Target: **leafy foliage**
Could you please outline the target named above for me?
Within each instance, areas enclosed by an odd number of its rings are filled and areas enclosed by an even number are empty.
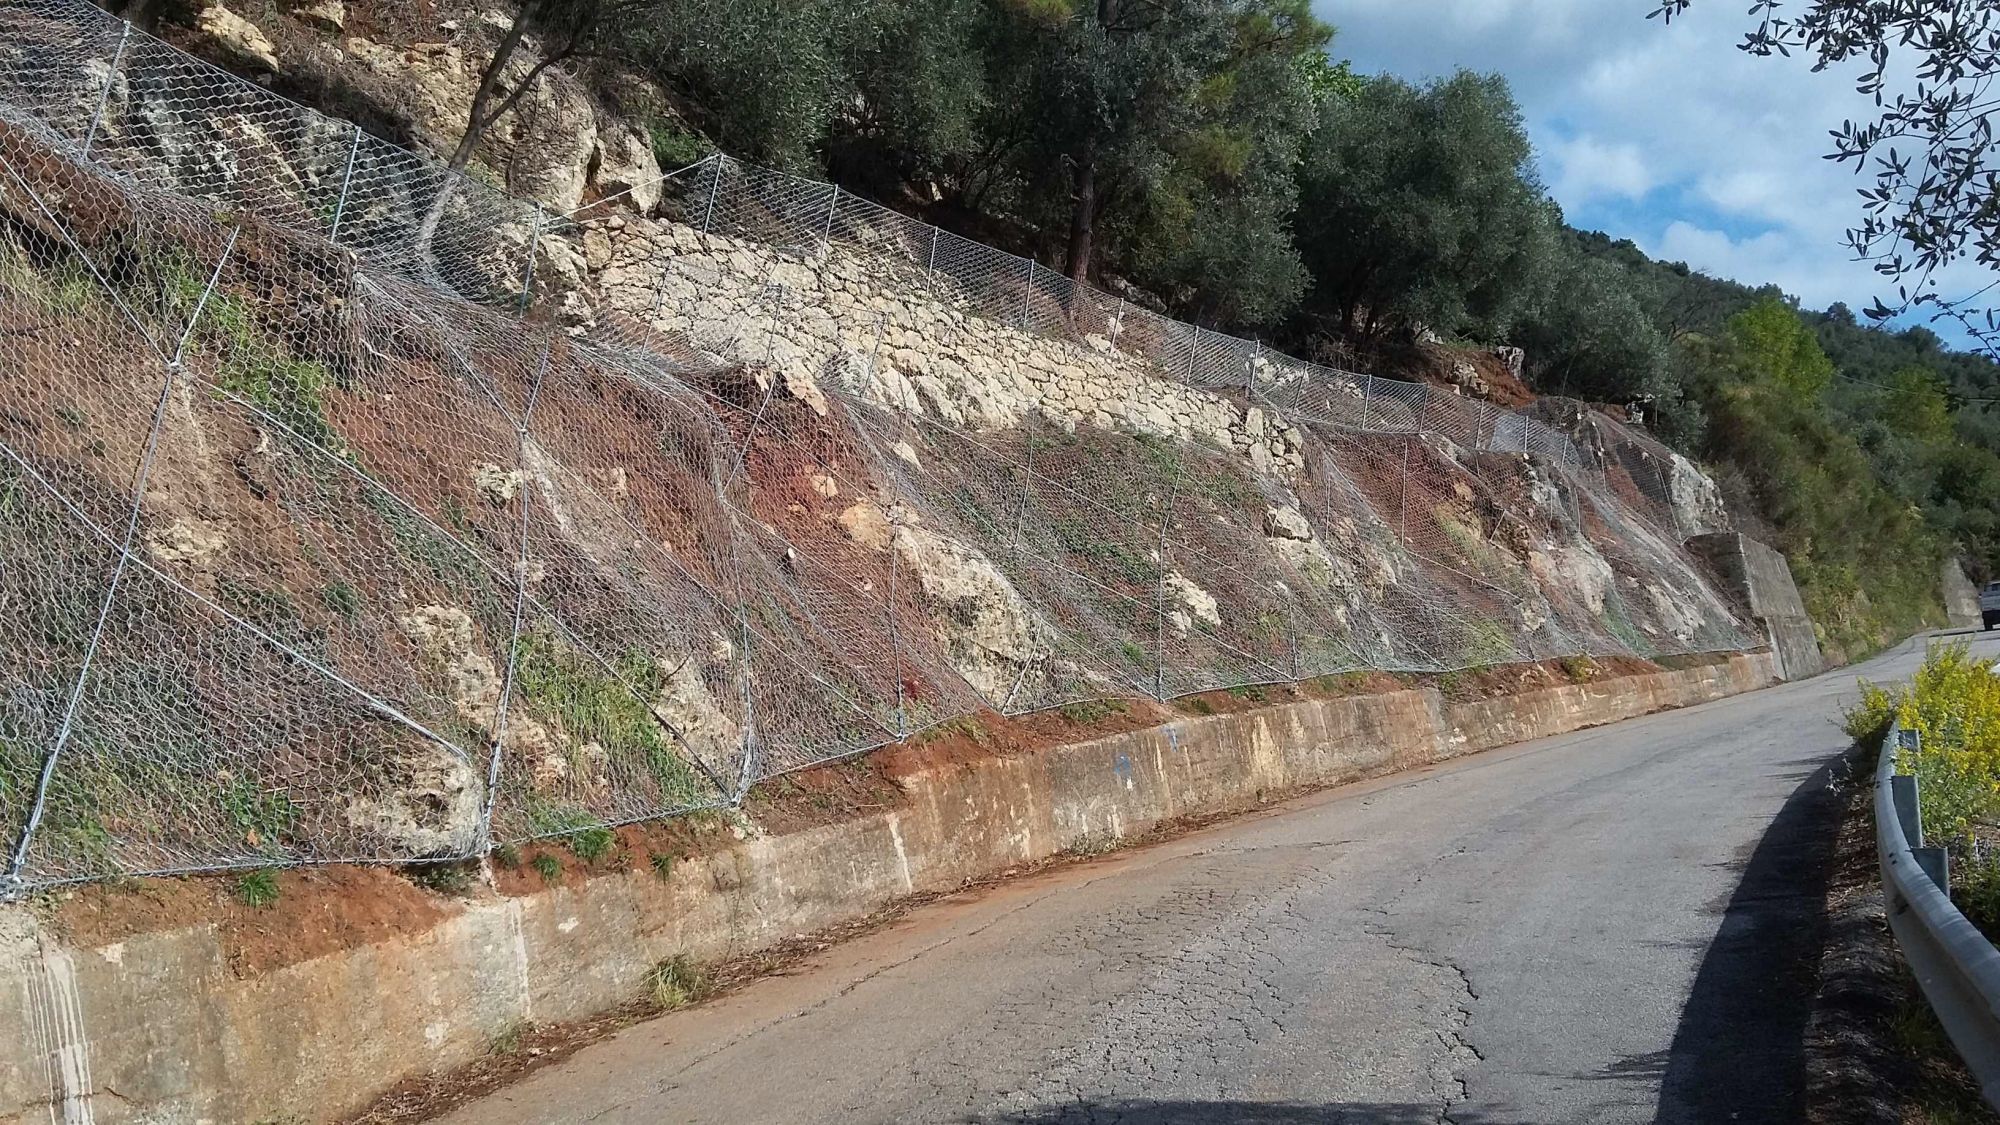
[[[714,991],[714,981],[705,968],[683,953],[656,963],[647,976],[647,995],[656,1007],[663,1011],[674,1010],[703,1000]]]
[[[814,152],[825,136],[840,92],[841,77],[831,24],[837,21],[839,6],[820,0],[729,0],[725,2],[678,0],[660,4],[626,31],[623,50],[699,108],[701,128],[722,148],[783,168],[810,168]]]
[[[1229,323],[1258,323],[1286,313],[1304,284],[1303,271],[1284,228],[1297,194],[1292,174],[1300,139],[1311,127],[1313,106],[1341,84],[1337,73],[1314,63],[1331,34],[1302,0],[1040,0],[991,4],[983,46],[994,97],[983,126],[986,142],[956,178],[956,195],[965,205],[1008,211],[1050,235],[1060,233],[1066,272],[1081,280],[1096,275],[1104,245],[1143,282],[1172,292],[1189,308]]]
[[[237,879],[234,889],[235,897],[246,906],[260,909],[274,905],[280,898],[282,893],[275,871],[268,869],[259,869],[244,874]]]
[[[1834,367],[1813,334],[1793,309],[1778,299],[1766,297],[1735,315],[1727,324],[1728,358],[1750,380],[1767,383],[1803,400],[1816,400],[1831,379]]]
[[[1367,347],[1387,334],[1421,325],[1452,334],[1506,325],[1538,262],[1549,254],[1552,212],[1532,174],[1530,147],[1505,80],[1463,72],[1421,88],[1388,76],[1368,80],[1355,97],[1328,101],[1303,159],[1297,239],[1313,279],[1308,305],[1341,336]]]
[[[1573,251],[1558,254],[1531,293],[1527,307],[1509,337],[1529,352],[1533,381],[1548,392],[1595,401],[1625,402],[1646,398],[1680,400],[1670,343],[1658,329],[1640,288],[1621,265]]]
[[[1927,305],[1955,317],[1990,350],[2000,347],[2000,310],[1977,307],[1990,285],[1968,298],[1943,296],[1937,288],[1939,271],[1966,259],[1988,269],[2000,269],[2000,145],[1995,144],[1993,83],[2000,78],[2000,5],[1952,0],[1806,0],[1797,15],[1788,17],[1778,0],[1757,0],[1749,9],[1757,22],[1739,46],[1757,56],[1803,54],[1820,70],[1857,60],[1864,64],[1855,88],[1874,99],[1880,112],[1874,121],[1846,121],[1834,132],[1831,159],[1874,173],[1874,187],[1862,190],[1863,214],[1848,234],[1849,247],[1899,284],[1894,302],[1877,301],[1867,314],[1878,321]],[[1671,23],[1693,0],[1664,0],[1654,14]]]
[[[1854,436],[1839,426],[1820,400],[1806,389],[1822,384],[1831,364],[1796,313],[1781,304],[1760,301],[1730,320],[1720,341],[1701,343],[1698,353],[1711,422],[1706,447],[1712,459],[1729,464],[1743,483],[1753,515],[1762,516],[1788,559],[1824,643],[1838,654],[1856,657],[1937,616],[1936,575],[1945,550],[1919,511],[1887,486],[1878,466]]]
[[[1926,838],[1967,852],[1976,827],[1993,823],[2000,814],[2000,670],[1974,657],[1963,643],[1940,647],[1929,654],[1906,690],[1863,683],[1863,700],[1847,714],[1847,730],[1868,733],[1887,726],[1886,714],[1892,714],[1919,737],[1918,751],[1900,756],[1898,771],[1917,776],[1921,816]]]

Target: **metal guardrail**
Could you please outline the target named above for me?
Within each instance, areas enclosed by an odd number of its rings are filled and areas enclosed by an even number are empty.
[[[1897,722],[1885,738],[1876,778],[1875,805],[1879,859],[1890,926],[1929,1004],[1980,1084],[1986,1103],[2000,1109],[2000,953],[1950,901],[1944,850],[1924,846],[1915,777],[1897,775],[1898,753],[1917,746],[1917,731],[1904,731]]]

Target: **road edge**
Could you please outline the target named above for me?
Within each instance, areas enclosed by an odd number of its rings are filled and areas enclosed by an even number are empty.
[[[672,868],[609,873],[516,896],[482,895],[427,926],[260,972],[233,964],[214,924],[142,934],[100,946],[67,945],[29,909],[0,907],[0,988],[25,998],[17,1010],[0,1010],[0,1042],[12,1037],[30,1048],[0,1060],[0,1121],[61,1110],[63,1120],[91,1120],[93,1102],[137,1119],[338,1121],[364,1111],[392,1088],[443,1088],[451,1073],[529,1044],[528,1029],[557,1025],[614,1027],[630,1020],[650,974],[664,961],[734,965],[808,936],[861,926],[898,904],[1197,821],[1210,822],[1315,790],[1426,766],[1471,753],[1736,695],[1774,682],[1770,655],[1754,652],[1709,665],[1547,688],[1498,699],[1453,704],[1432,688],[1301,702],[1177,721],[1026,755],[941,765],[905,779],[905,800],[895,808],[783,835],[752,835]]]

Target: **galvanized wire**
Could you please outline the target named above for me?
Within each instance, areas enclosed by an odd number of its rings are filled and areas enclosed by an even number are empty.
[[[1162,315],[822,184],[716,157],[669,175],[643,215],[626,195],[555,216],[206,66],[79,2],[0,3],[0,675],[0,820],[12,888],[131,873],[473,857],[503,842],[574,833],[738,801],[754,781],[867,750],[986,708],[1012,714],[1115,696],[1176,696],[1368,669],[1435,671],[1576,654],[1653,656],[1744,648],[1749,634],[1679,544],[1715,520],[1685,462],[1601,414],[1545,402],[1532,417],[1434,388],[1317,366]]]

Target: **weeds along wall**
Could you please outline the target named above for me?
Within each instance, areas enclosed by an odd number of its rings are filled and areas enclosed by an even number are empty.
[[[1680,544],[1721,519],[1705,477],[1641,436],[1560,403],[1531,418],[1416,386],[1318,368],[1148,313],[815,184],[716,159],[570,217],[544,214],[182,56],[81,3],[0,4],[0,835],[11,889],[119,874],[476,856],[496,844],[732,803],[755,780],[868,749],[986,706],[1014,713],[1097,697],[1184,693],[1369,668],[1441,670],[1540,657],[1735,650],[1753,642]]]

